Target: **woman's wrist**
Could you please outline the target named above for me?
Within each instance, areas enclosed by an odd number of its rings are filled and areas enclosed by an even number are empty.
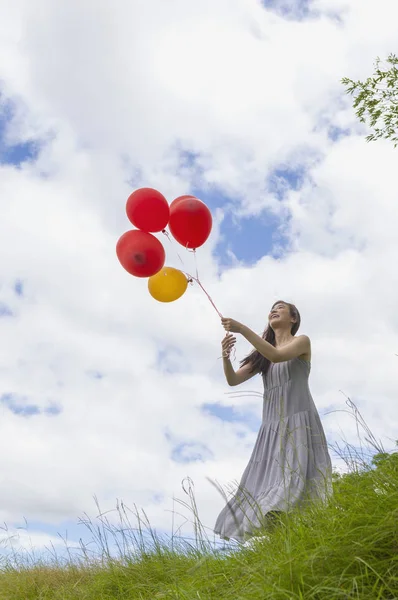
[[[239,329],[239,333],[245,338],[247,334],[249,330],[250,331],[248,327],[242,324],[241,325]]]

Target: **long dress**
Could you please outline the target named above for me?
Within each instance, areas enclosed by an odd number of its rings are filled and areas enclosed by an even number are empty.
[[[311,395],[308,382],[311,366],[310,362],[297,358],[278,363],[271,363],[267,375],[263,377],[264,389],[262,423],[250,458],[234,496],[227,503],[217,518],[214,530],[222,539],[233,539],[243,541],[256,534],[256,529],[268,524],[266,513],[277,511],[288,512],[295,506],[303,506],[306,502],[318,499],[326,503],[333,493],[332,482],[332,466],[325,435],[318,412]]]

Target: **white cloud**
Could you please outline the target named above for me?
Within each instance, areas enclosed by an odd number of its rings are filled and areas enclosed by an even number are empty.
[[[396,439],[397,294],[395,225],[398,216],[395,199],[395,152],[386,141],[367,145],[339,79],[369,75],[375,55],[386,55],[395,47],[394,1],[382,2],[373,21],[364,3],[341,4],[342,23],[330,17],[331,2],[312,3],[324,16],[304,22],[290,21],[264,10],[257,1],[169,2],[120,2],[117,6],[86,2],[50,3],[0,2],[0,68],[5,92],[18,106],[12,130],[12,139],[48,139],[37,162],[20,168],[0,167],[0,214],[1,297],[16,313],[16,319],[1,319],[0,365],[4,392],[12,392],[43,408],[54,401],[63,407],[61,415],[21,418],[0,407],[0,466],[3,479],[0,514],[1,521],[74,519],[92,510],[92,496],[97,493],[102,509],[113,507],[115,497],[145,507],[154,527],[171,528],[171,495],[183,496],[179,483],[188,474],[194,481],[202,519],[210,527],[224,502],[205,479],[206,475],[225,484],[241,477],[256,436],[246,427],[246,438],[236,436],[245,426],[215,420],[199,412],[201,404],[219,402],[251,408],[261,418],[261,398],[228,398],[219,358],[222,333],[217,314],[199,288],[191,288],[175,305],[159,305],[149,297],[145,281],[133,279],[120,267],[115,254],[116,240],[130,225],[124,213],[125,201],[133,186],[150,185],[161,190],[170,199],[190,191],[193,180],[206,193],[218,186],[248,215],[267,207],[292,217],[287,227],[292,253],[279,260],[266,256],[250,268],[235,265],[217,277],[218,265],[212,253],[219,238],[220,212],[208,243],[198,251],[201,278],[220,310],[261,331],[271,303],[280,297],[295,302],[302,314],[302,331],[313,338],[312,392],[318,409],[345,408],[340,389],[355,399],[377,439]],[[268,188],[267,176],[279,165],[305,165],[307,178],[301,191],[287,193],[281,204]],[[166,430],[182,441],[207,446],[214,457],[205,463],[173,463]],[[335,413],[323,419],[328,440],[339,440],[340,428],[356,437],[353,420],[344,413]],[[180,170],[179,146],[197,153],[201,177],[192,165]],[[350,129],[350,137],[333,144],[326,136],[329,124]],[[159,363],[158,350],[167,350],[177,373],[169,373]],[[24,298],[16,297],[11,289],[16,278],[24,280]],[[162,236],[170,262],[178,267],[178,259]],[[192,257],[179,250],[190,270],[194,268]],[[159,492],[168,499],[158,505],[151,500]],[[242,389],[261,389],[261,381],[251,382]],[[96,381],[87,372],[98,371],[105,376]],[[250,348],[239,340],[239,357]]]

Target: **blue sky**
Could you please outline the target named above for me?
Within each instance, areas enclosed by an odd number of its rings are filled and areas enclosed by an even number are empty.
[[[262,4],[269,10],[272,10],[282,15],[286,18],[291,18],[296,20],[300,20],[305,18],[308,14],[311,3],[311,0],[294,0],[292,3],[292,0],[262,0]]]
[[[1,84],[0,86],[0,164],[8,164],[16,166],[20,166],[23,162],[31,160],[37,157],[39,150],[39,144],[33,140],[22,143],[13,144],[8,141],[7,128],[13,117],[14,112],[11,102],[2,103]]]
[[[249,215],[235,216],[234,203],[238,202],[238,198],[227,197],[217,186],[206,186],[205,191],[199,187],[203,170],[200,165],[200,156],[180,148],[180,166],[195,172],[195,178],[199,183],[188,192],[204,200],[212,212],[217,209],[224,209],[224,218],[220,230],[221,238],[215,250],[215,255],[221,266],[226,267],[234,263],[228,252],[232,252],[238,261],[248,265],[255,263],[267,254],[277,257],[284,253],[285,239],[279,228],[281,225],[285,226],[278,217],[269,210],[263,210],[257,215],[253,216]],[[278,200],[282,200],[289,189],[299,190],[305,176],[305,166],[291,167],[285,164],[278,167],[270,174],[264,173],[263,193],[273,194]]]

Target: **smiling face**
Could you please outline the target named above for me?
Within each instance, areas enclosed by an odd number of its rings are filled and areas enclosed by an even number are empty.
[[[292,319],[288,305],[282,302],[277,302],[272,308],[269,314],[269,322],[270,326],[274,329],[275,324],[278,329],[282,328],[286,328],[290,329],[292,326]]]

